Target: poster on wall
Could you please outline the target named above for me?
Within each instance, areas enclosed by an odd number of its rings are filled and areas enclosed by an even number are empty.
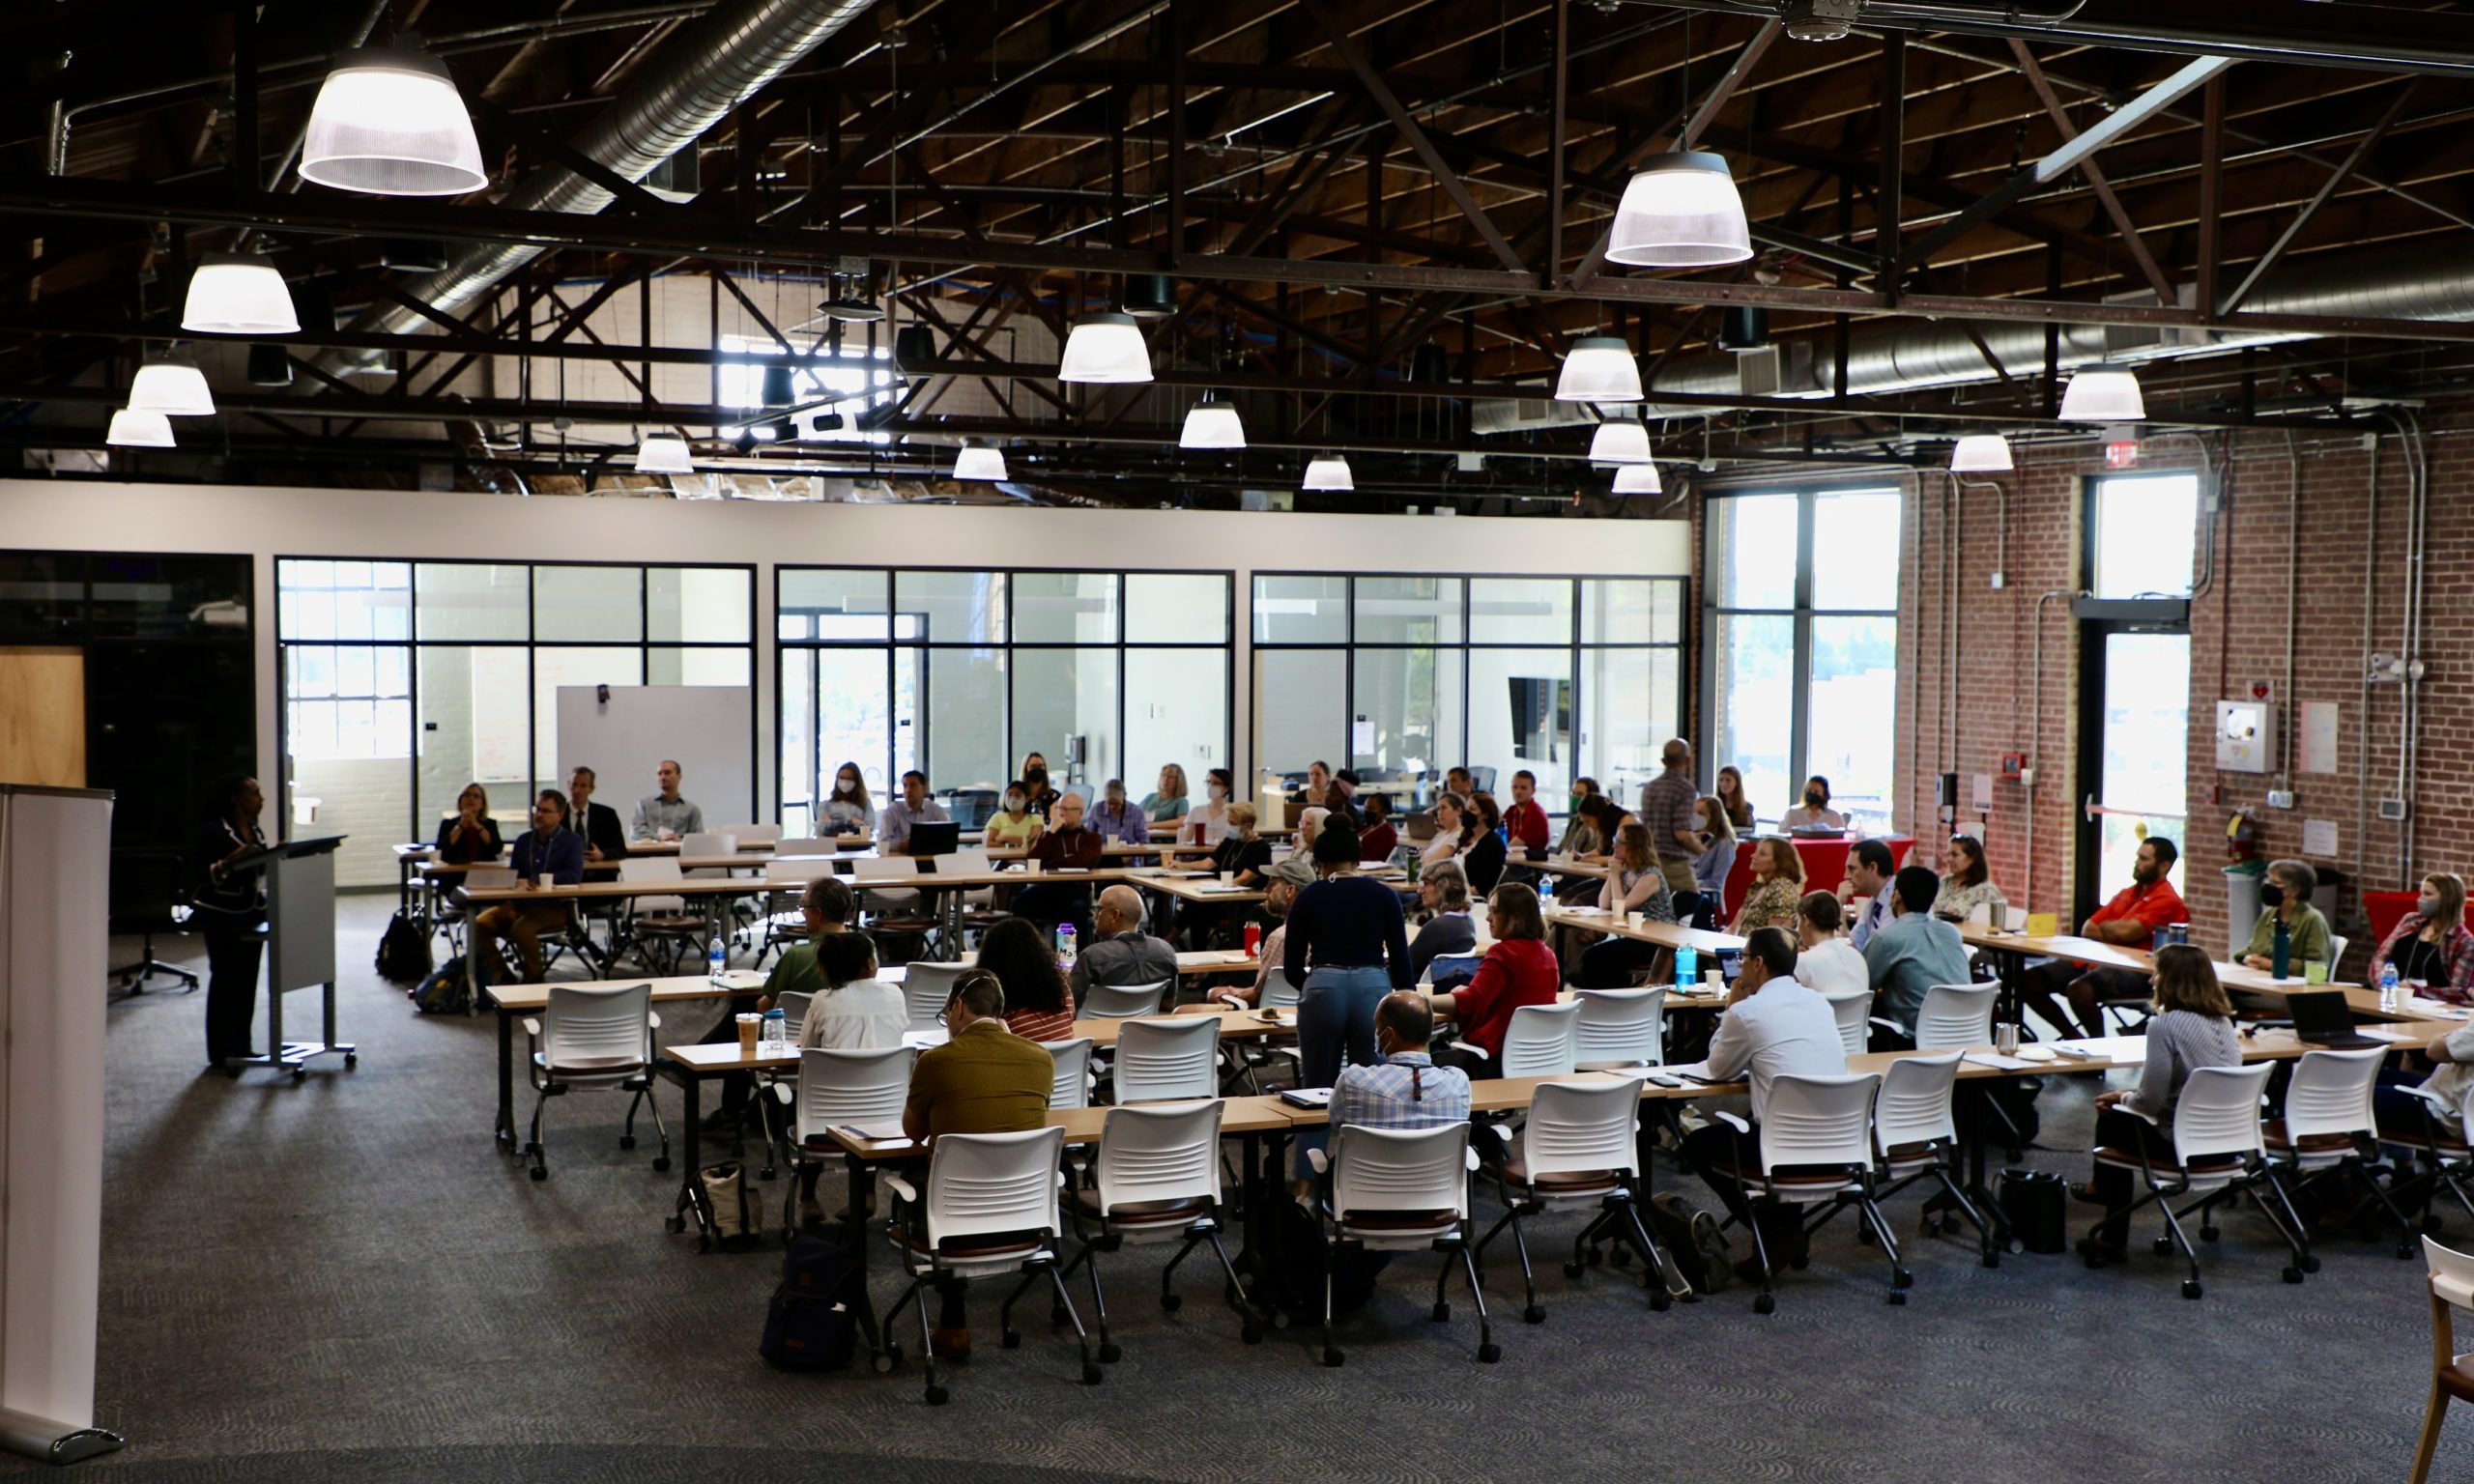
[[[2339,703],[2331,701],[2306,701],[2301,704],[2298,772],[2326,774],[2338,772],[2338,746]]]

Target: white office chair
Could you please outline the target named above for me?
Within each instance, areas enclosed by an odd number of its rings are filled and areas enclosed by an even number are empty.
[[[1293,1009],[1300,1003],[1302,992],[1299,986],[1289,981],[1282,966],[1275,965],[1269,971],[1264,980],[1258,1010]]]
[[[1102,1362],[1117,1361],[1121,1353],[1110,1337],[1097,1252],[1120,1250],[1124,1244],[1185,1240],[1161,1272],[1161,1307],[1173,1313],[1183,1300],[1171,1286],[1177,1267],[1200,1244],[1208,1242],[1221,1263],[1245,1344],[1260,1343],[1263,1331],[1221,1238],[1220,1129],[1223,1104],[1214,1097],[1191,1101],[1111,1109],[1106,1117],[1097,1156],[1095,1185],[1075,1191],[1074,1223],[1082,1245],[1064,1271],[1085,1266],[1096,1311]]]
[[[917,1303],[927,1403],[942,1406],[949,1394],[938,1382],[923,1288],[931,1280],[967,1280],[1020,1270],[1025,1279],[1004,1302],[1000,1330],[1009,1343],[1019,1343],[1011,1323],[1012,1305],[1040,1275],[1050,1279],[1057,1305],[1074,1325],[1082,1357],[1081,1381],[1096,1385],[1104,1376],[1058,1269],[1055,1245],[1061,1227],[1058,1197],[1064,1129],[1049,1127],[1013,1133],[943,1135],[933,1146],[924,1200],[906,1175],[888,1174],[884,1181],[896,1203],[892,1238],[911,1280],[884,1320],[888,1331],[906,1304]]]
[[[470,891],[504,889],[517,885],[516,873],[511,867],[475,867],[465,871],[454,889],[447,893],[447,899],[440,914],[441,924],[446,927],[451,950],[458,954],[470,952],[472,947],[466,942],[463,927],[470,917],[478,914],[464,894]]]
[[[814,991],[785,990],[776,998],[775,1007],[784,1011],[786,1025],[786,1039],[791,1044],[796,1045],[801,1038],[805,1016],[814,999]]]
[[[2296,1190],[2335,1174],[2364,1185],[2400,1226],[2399,1260],[2411,1260],[2415,1228],[2368,1168],[2380,1157],[2373,1103],[2378,1073],[2388,1053],[2381,1047],[2308,1050],[2295,1065],[2286,1093],[2284,1117],[2263,1122],[2262,1136],[2269,1164],[2297,1178]],[[2318,1259],[2306,1255],[2300,1264],[2306,1272],[2318,1270]]]
[[[536,1098],[526,1154],[532,1156],[532,1180],[547,1180],[544,1114],[548,1099],[580,1088],[620,1091],[632,1094],[619,1144],[622,1151],[634,1148],[633,1124],[638,1108],[648,1102],[662,1149],[652,1167],[658,1172],[670,1168],[669,1141],[652,1086],[653,1032],[660,1020],[650,1010],[651,985],[604,986],[551,985],[542,1014],[522,1021],[532,1049],[528,1064]]]
[[[1896,1244],[1870,1192],[1874,1165],[1870,1115],[1881,1077],[1868,1073],[1823,1077],[1786,1075],[1773,1079],[1762,1120],[1757,1151],[1746,1147],[1747,1121],[1729,1111],[1714,1114],[1737,1132],[1733,1154],[1715,1167],[1726,1177],[1740,1182],[1754,1202],[1795,1208],[1798,1225],[1806,1236],[1845,1207],[1856,1207],[1880,1242],[1893,1271],[1889,1302],[1904,1303],[1908,1275],[1900,1263]],[[1761,1221],[1749,1220],[1763,1280],[1753,1309],[1764,1315],[1775,1312],[1773,1267]],[[1817,1218],[1811,1213],[1816,1206],[1826,1208]]]
[[[1631,1244],[1643,1259],[1651,1308],[1661,1311],[1691,1290],[1642,1223],[1637,1207],[1639,1083],[1628,1080],[1606,1082],[1548,1082],[1539,1087],[1518,1133],[1499,1125],[1486,1130],[1506,1147],[1495,1168],[1505,1213],[1477,1244],[1480,1254],[1508,1225],[1511,1229],[1527,1293],[1525,1323],[1542,1323],[1546,1313],[1539,1304],[1522,1218],[1564,1206],[1595,1204],[1599,1213],[1576,1235],[1566,1272],[1575,1278],[1584,1270],[1583,1250],[1601,1235]]]
[[[1087,1036],[1043,1043],[1054,1061],[1054,1078],[1050,1103],[1050,1110],[1078,1109],[1090,1106],[1093,1040]]]
[[[1992,1042],[1991,1023],[1999,987],[1990,983],[1930,986],[1919,1009],[1913,1034],[1915,1050],[1938,1051],[1987,1045]]]
[[[939,1028],[939,1019],[950,998],[954,983],[973,965],[962,962],[915,961],[905,967],[902,988],[910,1031],[932,1031]]]
[[[647,968],[674,975],[691,950],[702,950],[709,920],[705,913],[691,908],[685,897],[664,895],[629,898],[620,918],[611,956],[614,963],[625,952],[632,949]],[[677,882],[683,877],[675,857],[630,857],[619,863],[619,880],[625,884]],[[663,945],[663,960],[657,963],[652,956],[655,945]]]
[[[1653,987],[1626,989],[1584,989],[1573,992],[1580,1009],[1575,1023],[1575,1065],[1593,1068],[1616,1066],[1659,1066],[1663,1060],[1662,1024],[1664,990]]]
[[[1959,1143],[1953,1108],[1955,1080],[1964,1052],[1954,1050],[1897,1059],[1884,1072],[1874,1110],[1874,1144],[1885,1184],[1876,1193],[1876,1202],[1887,1199],[1919,1181],[1933,1180],[1962,1218],[1976,1229],[1981,1266],[1998,1268],[1999,1255],[1990,1226],[1956,1179]],[[1942,1217],[1927,1216],[1926,1235],[1938,1235],[1943,1227]]]
[[[2381,1130],[2381,1143],[2412,1151],[2421,1173],[2415,1178],[2423,1192],[2414,1214],[2416,1228],[2426,1229],[2432,1224],[2433,1207],[2440,1189],[2446,1189],[2470,1217],[2474,1217],[2474,1198],[2470,1198],[2466,1181],[2474,1177],[2474,1151],[2464,1130],[2474,1126],[2474,1087],[2468,1087],[2455,1103],[2417,1088],[2408,1089],[2419,1099],[2421,1115],[2419,1137],[2394,1127]]]
[[[2474,1355],[2460,1356],[2455,1353],[2456,1309],[2474,1310],[2474,1256],[2443,1246],[2426,1235],[2422,1243],[2427,1263],[2433,1343],[2433,1374],[2409,1484],[2427,1484],[2445,1416],[2451,1401],[2474,1401]]]
[[[1220,1015],[1191,1015],[1153,1019],[1128,1019],[1121,1027],[1113,1064],[1113,1102],[1120,1104],[1219,1097],[1219,1040],[1222,1027]]]
[[[1121,1018],[1158,1014],[1174,981],[1163,981],[1155,984],[1136,985],[1109,985],[1093,983],[1087,985],[1077,1007],[1078,1015],[1098,1018]]]
[[[1568,1076],[1575,1070],[1577,1028],[1581,1006],[1578,1000],[1551,1005],[1523,1006],[1515,1009],[1510,1020],[1498,1064],[1503,1077]]]
[[[851,858],[853,882],[862,891],[861,904],[877,919],[879,928],[902,931],[924,931],[934,924],[905,916],[921,910],[922,894],[905,883],[915,881],[919,874],[917,859],[909,856],[862,856]]]
[[[2349,935],[2331,932],[2328,937],[2327,959],[2329,977],[2332,981],[2337,978],[2338,966],[2342,963],[2350,942]]]
[[[1845,1050],[1851,1056],[1867,1052],[1869,1042],[1870,1013],[1875,998],[1869,990],[1852,992],[1833,998],[1829,1002]]]
[[[2166,1218],[2167,1234],[2155,1240],[2158,1256],[2180,1250],[2191,1270],[2180,1289],[2184,1298],[2197,1299],[2203,1296],[2197,1254],[2182,1225],[2182,1216],[2202,1213],[2201,1237],[2212,1240],[2217,1235],[2208,1209],[2236,1191],[2247,1194],[2287,1243],[2293,1262],[2280,1274],[2289,1283],[2303,1282],[2303,1253],[2298,1238],[2258,1196],[2251,1178],[2261,1173],[2282,1199],[2282,1189],[2266,1163],[2259,1102],[2273,1065],[2262,1063],[2239,1069],[2206,1068],[2192,1070],[2175,1104],[2172,1131],[2174,1159],[2160,1165],[2142,1143],[2136,1148],[2102,1147],[2093,1152],[2096,1161],[2138,1173],[2147,1188],[2126,1211],[2154,1203]],[[2189,1194],[2201,1199],[2177,1211],[2172,1202]]]
[[[1338,1367],[1346,1359],[1332,1340],[1332,1262],[1342,1250],[1432,1250],[1458,1254],[1479,1312],[1482,1338],[1476,1358],[1488,1364],[1500,1360],[1501,1349],[1494,1343],[1471,1235],[1468,1175],[1477,1163],[1469,1146],[1470,1124],[1458,1120],[1429,1129],[1400,1130],[1347,1124],[1332,1135],[1329,1148],[1309,1150],[1308,1158],[1321,1180],[1323,1193],[1318,1212],[1325,1241],[1325,1299],[1321,1329],[1324,1365]],[[1438,1280],[1431,1319],[1448,1323],[1451,1308],[1444,1295],[1452,1270],[1448,1260]]]
[[[918,1051],[906,1045],[872,1050],[801,1049],[797,1081],[775,1080],[770,1095],[791,1110],[790,1163],[800,1178],[785,1183],[784,1224],[786,1239],[794,1228],[794,1203],[806,1183],[806,1172],[838,1150],[826,1131],[837,1123],[876,1127],[899,1127]]]
[[[833,874],[831,859],[821,857],[777,859],[766,864],[764,879],[764,931],[754,961],[760,969],[775,949],[806,940],[807,932],[801,899],[808,885],[820,878]]]

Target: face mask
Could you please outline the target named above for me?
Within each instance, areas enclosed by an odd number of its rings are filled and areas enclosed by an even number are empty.
[[[2282,887],[2270,881],[2259,888],[2258,899],[2262,906],[2272,910],[2281,907],[2285,900],[2285,893]]]
[[[1226,797],[1227,791],[1223,785],[1216,783],[1209,785],[1209,797],[1216,802],[1223,800]]]
[[[2427,920],[2434,918],[2439,914],[2440,906],[2438,899],[2431,896],[2422,896],[2417,899],[2417,912]]]
[[[1816,790],[1807,790],[1804,796],[1804,800],[1807,805],[1815,808],[1824,807],[1827,797]]]
[[[1024,810],[1026,801],[1019,795],[1009,795],[1004,803],[1008,812],[1020,813]]]

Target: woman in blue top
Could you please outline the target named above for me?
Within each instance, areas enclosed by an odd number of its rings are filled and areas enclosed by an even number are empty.
[[[1298,1018],[1302,1086],[1329,1088],[1336,1083],[1343,1059],[1362,1066],[1379,1063],[1373,1025],[1374,1009],[1392,989],[1411,987],[1415,978],[1399,897],[1389,885],[1360,873],[1358,834],[1343,815],[1332,814],[1315,839],[1313,857],[1319,879],[1302,890],[1290,906],[1285,928],[1283,967],[1291,983],[1301,985]],[[1299,1139],[1299,1169],[1304,1173],[1306,1150],[1324,1141],[1317,1135]]]

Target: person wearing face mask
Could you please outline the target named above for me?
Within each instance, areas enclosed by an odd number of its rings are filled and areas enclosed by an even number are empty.
[[[1270,974],[1283,964],[1286,916],[1298,893],[1316,879],[1312,865],[1303,857],[1291,856],[1270,867],[1266,883],[1264,912],[1273,924],[1259,945],[1259,968],[1251,984],[1223,985],[1210,990],[1202,1003],[1181,1008],[1178,1013],[1216,1013],[1223,1007],[1251,1008],[1259,1004]]]
[[[2102,1008],[2107,1003],[2146,1004],[2152,991],[2148,976],[2132,970],[2093,966],[2058,958],[2032,966],[2020,981],[2021,1001],[2068,1037],[2104,1035]],[[2187,908],[2169,878],[2179,850],[2172,839],[2153,835],[2140,844],[2134,863],[2133,883],[2116,894],[2083,925],[2079,935],[2114,945],[2145,949],[2152,945],[2156,929],[2188,922]],[[2066,996],[2070,1008],[2066,1013],[2057,1001]]]
[[[2415,909],[2402,918],[2374,952],[2365,978],[2377,984],[2385,967],[2394,964],[2402,983],[2426,986],[2419,992],[2453,1004],[2474,1003],[2474,935],[2465,926],[2465,886],[2454,873],[2438,872],[2424,877]]]
[[[1029,809],[1046,818],[1054,816],[1059,791],[1052,786],[1043,754],[1033,751],[1025,755],[1020,776],[1027,792]]]
[[[876,813],[870,794],[856,762],[847,760],[838,768],[830,793],[823,806],[819,823],[827,827],[825,833],[836,836],[866,836],[874,832]]]
[[[2283,858],[2270,864],[2258,893],[2262,910],[2240,961],[2255,969],[2273,969],[2275,927],[2282,922],[2287,933],[2287,974],[2295,979],[2303,978],[2303,964],[2328,960],[2329,929],[2326,920],[2309,900],[2317,881],[2316,871],[2307,862]]]
[[[1104,843],[1149,844],[1149,821],[1143,810],[1128,801],[1126,786],[1121,779],[1108,779],[1104,786],[1102,802],[1090,812],[1089,826],[1102,836]]]
[[[1025,782],[1018,781],[1007,785],[1000,811],[990,817],[985,826],[985,842],[990,848],[1026,848],[1036,842],[1045,829],[1044,816],[1029,810],[1030,787]]]
[[[1693,877],[1705,904],[1714,904],[1723,900],[1724,888],[1738,852],[1739,844],[1733,824],[1722,799],[1715,795],[1704,795],[1697,802],[1693,828],[1705,842],[1704,849],[1692,858]]]
[[[1587,802],[1601,792],[1595,778],[1584,776],[1574,780],[1568,796],[1568,821],[1564,834],[1555,843],[1553,853],[1563,857],[1589,854],[1592,847],[1576,844],[1578,835],[1592,827]]]
[[[1364,824],[1360,834],[1361,859],[1367,865],[1387,864],[1398,845],[1397,828],[1391,822],[1391,801],[1387,794],[1375,793],[1366,797],[1363,813]]]
[[[1227,813],[1233,785],[1232,775],[1227,768],[1212,768],[1207,773],[1205,801],[1189,812],[1180,838],[1186,843],[1209,847],[1218,845],[1228,831]]]
[[[1805,784],[1801,804],[1787,809],[1782,817],[1782,826],[1788,830],[1822,830],[1844,831],[1848,825],[1845,815],[1829,807],[1831,795],[1828,781],[1824,776],[1814,775]]]

